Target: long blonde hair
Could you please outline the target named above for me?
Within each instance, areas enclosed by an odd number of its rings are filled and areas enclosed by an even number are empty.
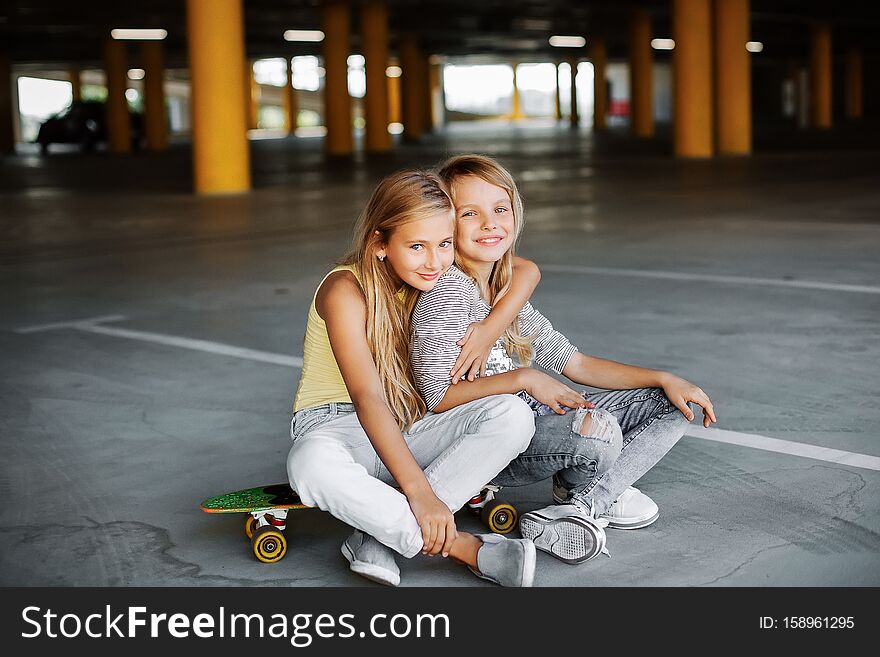
[[[467,154],[450,158],[439,168],[439,176],[447,186],[454,202],[455,198],[454,183],[460,178],[473,176],[505,190],[509,197],[514,218],[514,240],[509,250],[495,263],[487,284],[483,284],[468,265],[456,255],[456,265],[476,282],[484,299],[491,305],[497,303],[509,290],[512,278],[515,249],[524,225],[524,213],[522,199],[514,179],[509,171],[492,158],[476,154]],[[534,357],[533,336],[523,336],[520,332],[519,323],[516,318],[505,330],[502,335],[508,354],[515,358],[521,366],[528,366]]]
[[[388,261],[378,259],[376,254],[397,227],[446,212],[454,218],[454,206],[441,179],[434,173],[409,169],[393,174],[380,181],[356,222],[351,249],[340,263],[355,267],[366,299],[366,331],[367,339],[383,388],[386,401],[402,430],[407,428],[426,413],[426,407],[415,386],[409,359],[409,335],[411,315],[420,291],[407,285],[402,286]]]

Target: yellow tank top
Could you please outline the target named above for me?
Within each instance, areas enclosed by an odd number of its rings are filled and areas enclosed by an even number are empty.
[[[294,412],[307,408],[335,402],[351,403],[351,399],[332,351],[325,323],[316,310],[315,301],[318,290],[329,275],[338,271],[351,271],[357,279],[357,274],[353,266],[345,265],[335,268],[325,276],[317,287],[309,309],[303,351],[303,366],[300,380],[293,407]]]

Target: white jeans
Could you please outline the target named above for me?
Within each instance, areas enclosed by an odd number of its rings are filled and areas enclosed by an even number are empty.
[[[299,411],[295,414],[291,428],[293,443],[287,462],[290,483],[304,503],[327,511],[349,525],[365,532],[406,557],[415,556],[423,546],[422,533],[405,496],[394,485],[394,480],[377,455],[351,404],[334,403]],[[497,395],[467,403],[439,414],[429,413],[403,435],[416,461],[422,467],[435,494],[454,512],[529,446],[535,427],[533,413],[524,401],[512,395]]]

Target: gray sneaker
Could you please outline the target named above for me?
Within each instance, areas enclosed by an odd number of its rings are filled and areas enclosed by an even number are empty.
[[[477,576],[500,585],[508,587],[532,587],[534,579],[536,559],[535,545],[530,541],[523,539],[509,539],[497,534],[485,534],[477,536],[483,543],[477,554],[477,564],[480,571],[470,568]]]
[[[606,520],[594,518],[578,505],[571,503],[551,506],[524,514],[520,519],[519,529],[523,537],[534,542],[536,547],[569,564],[580,564],[602,553],[609,554],[605,548],[606,538],[604,527],[608,525]]]
[[[398,586],[400,582],[400,572],[394,557],[394,551],[370,536],[359,530],[355,530],[351,536],[342,544],[341,551],[343,555],[349,562],[352,571],[366,578],[381,584],[391,586]]]

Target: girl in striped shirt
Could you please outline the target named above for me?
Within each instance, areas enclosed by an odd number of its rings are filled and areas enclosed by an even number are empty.
[[[494,483],[508,486],[525,485],[551,477],[554,505],[522,515],[520,533],[534,541],[537,547],[569,563],[580,563],[605,550],[605,528],[636,529],[653,523],[660,515],[656,503],[631,485],[656,464],[681,437],[693,416],[689,402],[702,406],[704,427],[715,421],[713,405],[702,389],[670,373],[636,367],[582,354],[528,302],[499,338],[484,322],[493,305],[506,295],[511,284],[515,243],[522,229],[524,208],[511,173],[489,157],[466,155],[449,159],[439,173],[450,188],[456,212],[456,264],[430,290],[422,292],[412,315],[410,360],[417,387],[429,410],[440,412],[488,395],[515,393],[527,401],[535,413],[536,431],[529,447],[494,479]],[[573,383],[605,390],[581,394],[550,375],[528,366],[532,363],[569,379]]]

